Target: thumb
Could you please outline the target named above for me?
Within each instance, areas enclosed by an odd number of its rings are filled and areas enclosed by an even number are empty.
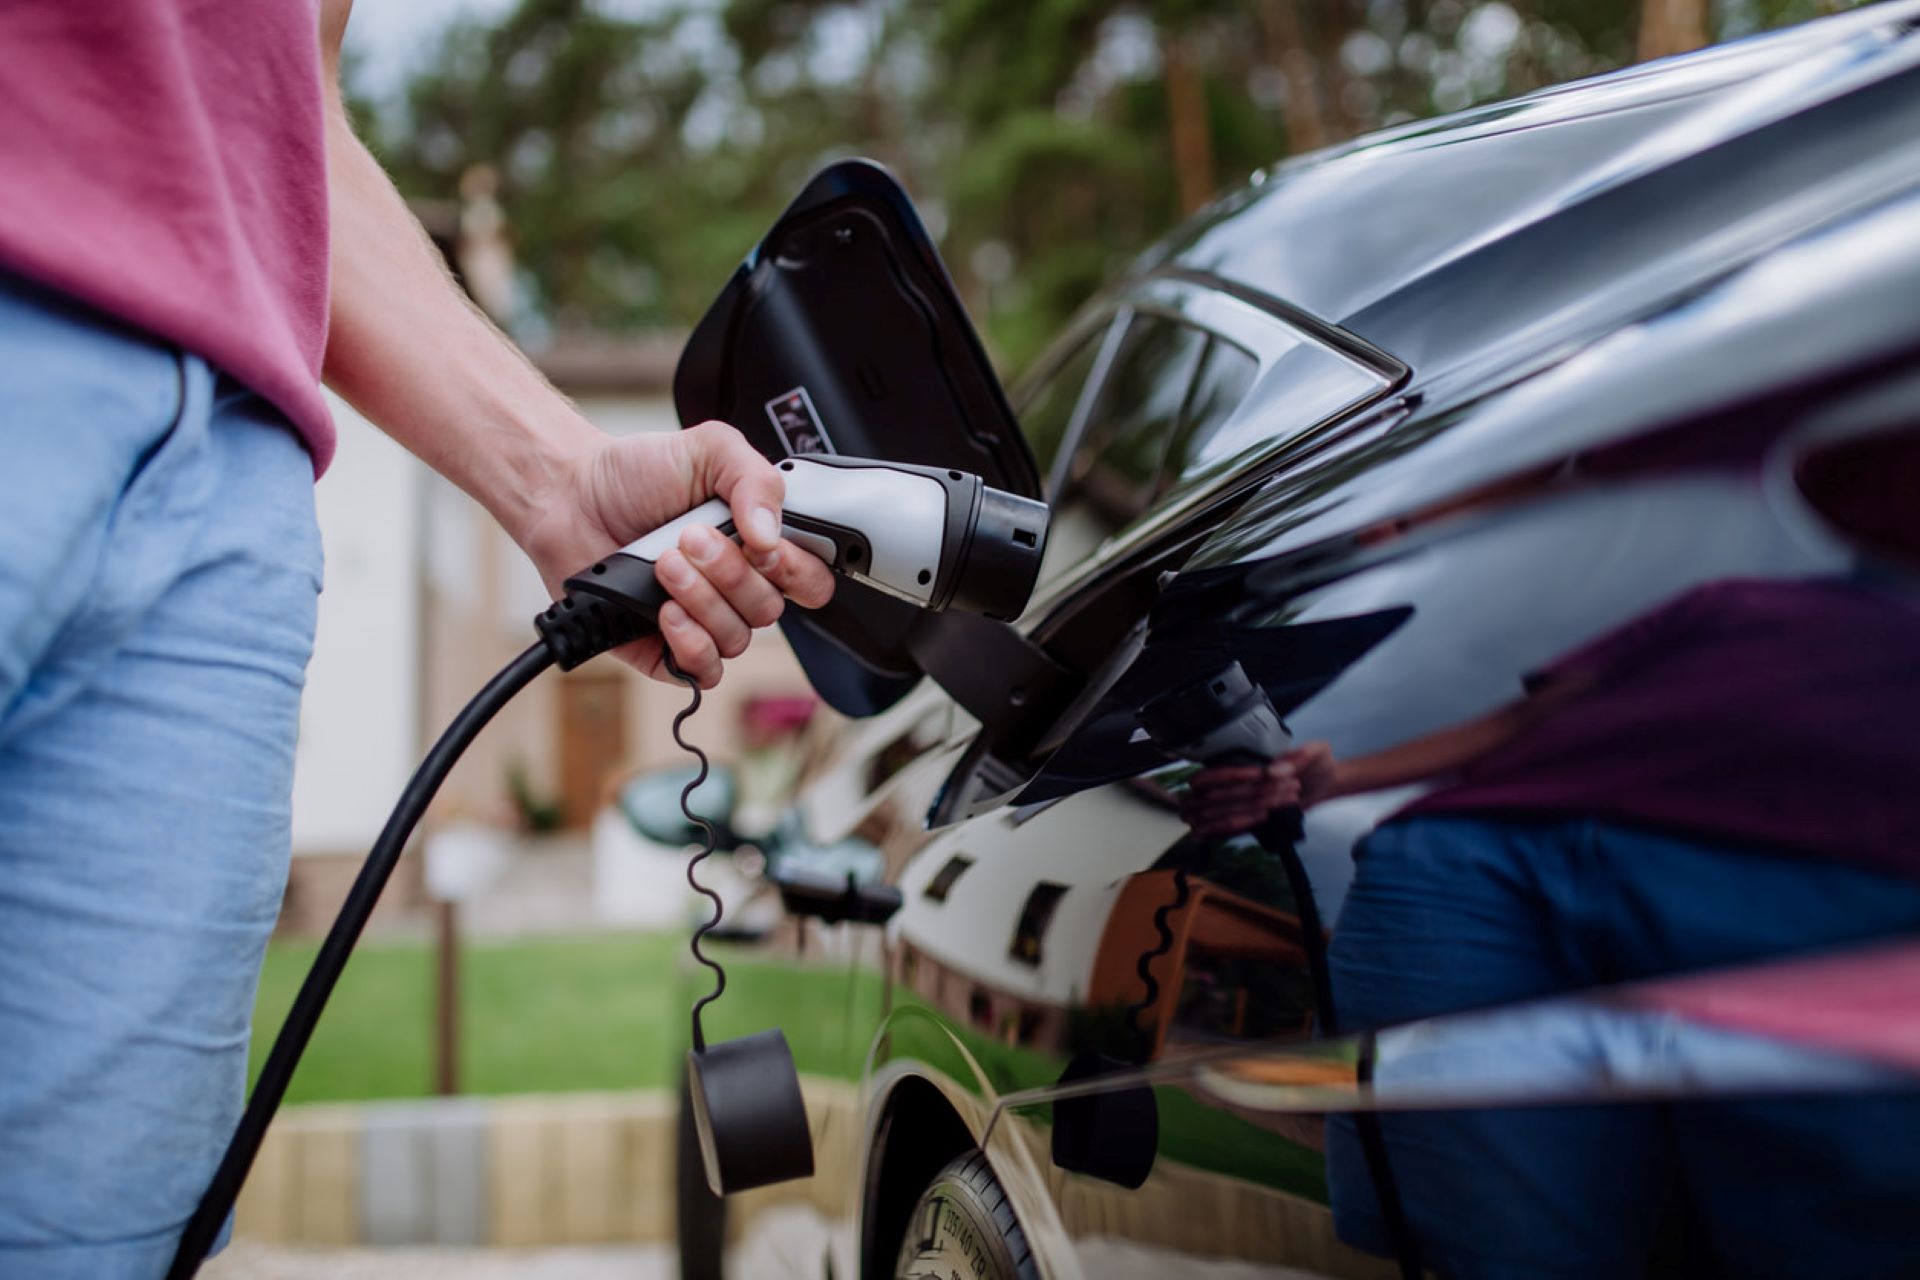
[[[743,543],[752,550],[764,553],[773,550],[780,538],[780,515],[784,494],[784,482],[778,470],[756,451],[735,428],[712,420],[683,432],[680,438],[687,448],[692,479],[699,497],[711,493],[727,500]]]

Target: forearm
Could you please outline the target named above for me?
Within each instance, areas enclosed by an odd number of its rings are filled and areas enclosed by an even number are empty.
[[[336,101],[329,108],[328,142],[331,196],[332,274],[330,330],[324,369],[325,381],[366,417],[481,503],[521,545],[559,480],[601,436],[470,302],[451,278],[434,247],[376,161],[353,134],[345,112]]]
[[[1512,738],[1532,719],[1527,702],[1507,705],[1485,716],[1374,753],[1336,762],[1323,799],[1375,791],[1454,774]]]
[[[753,629],[773,624],[788,599],[817,609],[832,596],[833,576],[824,562],[780,537],[781,474],[735,430],[721,423],[701,423],[686,431],[612,438],[592,427],[466,298],[387,177],[354,135],[339,90],[337,73],[352,0],[320,0],[320,34],[326,95],[332,246],[331,330],[325,356],[324,379],[369,419],[480,502],[527,554],[555,593],[569,574],[712,496],[730,505],[739,545],[703,525],[690,528],[657,562],[658,578],[671,596],[654,619],[657,630],[619,652],[641,670],[659,674],[667,651],[705,688],[718,681],[723,661],[745,651]]]

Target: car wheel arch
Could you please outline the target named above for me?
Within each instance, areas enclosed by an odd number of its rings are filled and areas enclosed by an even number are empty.
[[[899,1078],[889,1091],[872,1131],[861,1200],[860,1233],[860,1276],[865,1280],[888,1280],[921,1192],[953,1158],[978,1148],[977,1139],[963,1118],[936,1086],[922,1077],[910,1075]]]

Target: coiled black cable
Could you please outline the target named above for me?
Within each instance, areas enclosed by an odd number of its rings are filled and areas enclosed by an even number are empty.
[[[718,841],[712,822],[692,809],[692,795],[709,777],[710,761],[704,750],[684,737],[682,727],[702,706],[703,694],[698,681],[680,669],[669,651],[665,657],[665,667],[669,674],[686,685],[691,695],[688,703],[673,719],[671,729],[674,742],[698,761],[697,774],[680,792],[680,812],[702,832],[701,848],[687,863],[686,879],[695,892],[707,898],[713,905],[708,919],[694,930],[689,946],[696,961],[710,970],[715,976],[715,988],[692,1005],[691,1016],[692,1047],[703,1053],[706,1047],[702,1022],[704,1009],[722,996],[727,984],[724,967],[704,953],[702,944],[707,934],[721,923],[725,905],[718,893],[700,882],[695,875],[696,867],[714,853]]]
[[[1134,1040],[1136,1061],[1142,1065],[1151,1059],[1152,1038],[1139,1019],[1158,1002],[1161,988],[1152,971],[1152,962],[1171,953],[1174,937],[1169,921],[1172,914],[1184,908],[1189,902],[1191,895],[1189,874],[1185,867],[1175,867],[1174,874],[1175,897],[1156,909],[1153,918],[1153,925],[1158,934],[1156,945],[1142,954],[1136,964],[1136,973],[1145,985],[1145,995],[1126,1011],[1126,1021]]]
[[[555,662],[554,656],[545,642],[534,644],[501,670],[464,708],[435,743],[409,781],[348,894],[280,1030],[217,1171],[186,1226],[167,1274],[168,1280],[190,1280],[219,1235],[326,1004],[363,929],[421,817],[452,768],[484,726],[522,689]]]

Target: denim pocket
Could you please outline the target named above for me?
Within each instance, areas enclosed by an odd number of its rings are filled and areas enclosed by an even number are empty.
[[[41,665],[90,633],[78,620],[94,611],[112,534],[133,477],[145,474],[166,450],[183,416],[182,358],[169,346],[0,272],[0,724],[8,720]]]
[[[89,598],[75,618],[113,645],[175,579],[192,548],[192,528],[199,512],[217,499],[214,476],[209,463],[208,419],[213,378],[211,370],[195,357],[177,353],[178,407],[174,419],[140,456],[107,522],[101,561]]]

